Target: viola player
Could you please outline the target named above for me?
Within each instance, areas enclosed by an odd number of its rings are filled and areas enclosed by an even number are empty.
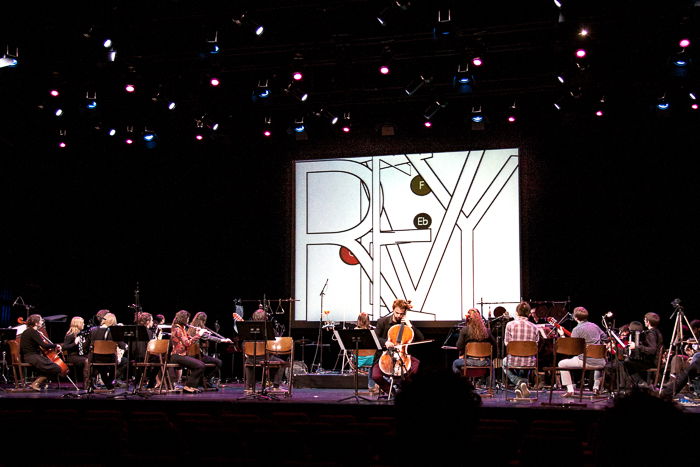
[[[403,322],[404,326],[410,328],[414,334],[414,340],[419,341],[425,340],[423,335],[419,329],[415,328],[406,316],[407,311],[411,308],[411,302],[406,300],[398,299],[392,303],[392,314],[383,317],[378,320],[375,331],[379,341],[383,348],[390,351],[397,345],[388,338],[390,329],[395,325],[399,325]],[[383,352],[378,351],[375,356],[371,374],[372,378],[383,392],[388,394],[391,387],[380,367],[379,362]],[[409,377],[417,372],[419,368],[420,362],[415,356],[409,354],[410,362],[409,368],[403,375],[404,378]]]

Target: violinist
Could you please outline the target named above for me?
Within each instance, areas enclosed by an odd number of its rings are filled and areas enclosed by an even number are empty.
[[[405,327],[410,327],[414,334],[414,339],[419,340],[424,340],[423,335],[419,329],[415,328],[406,316],[407,311],[412,307],[410,301],[398,299],[392,303],[392,314],[380,318],[377,322],[375,332],[381,345],[387,350],[392,350],[397,344],[388,338],[390,329],[395,325],[399,325],[403,323]],[[384,378],[384,374],[380,368],[379,361],[383,351],[377,351],[371,374],[372,378],[384,393],[389,393],[391,387],[389,382]],[[410,355],[410,365],[408,370],[402,377],[409,377],[417,372],[421,361],[412,355]]]
[[[467,313],[465,326],[460,331],[456,346],[460,354],[459,358],[455,360],[452,365],[453,372],[462,375],[462,369],[465,365],[474,366],[488,366],[490,362],[488,358],[465,358],[466,345],[470,342],[490,342],[494,350],[496,347],[496,341],[490,330],[487,329],[481,314],[479,310],[472,308]]]
[[[215,357],[208,355],[207,352],[210,343],[215,343],[222,340],[217,338],[211,334],[207,335],[208,328],[206,326],[207,314],[203,312],[197,312],[192,319],[188,333],[192,337],[196,334],[198,329],[204,329],[205,333],[199,343],[199,351],[189,354],[206,364],[214,364],[214,367],[208,367],[204,376],[206,381],[210,387],[218,387],[214,378],[215,374],[220,375],[222,365],[222,361]]]
[[[83,318],[79,316],[75,316],[71,320],[69,328],[66,333],[62,347],[65,357],[67,363],[82,368],[83,378],[83,386],[87,387],[89,380],[89,374],[88,355],[89,345],[87,336],[88,332],[85,328],[85,323]]]
[[[188,348],[201,338],[204,333],[204,329],[199,328],[194,336],[190,336],[185,328],[189,326],[188,321],[190,317],[190,313],[185,310],[180,310],[176,314],[172,324],[171,337],[171,341],[172,347],[170,361],[189,369],[189,374],[186,382],[182,390],[189,393],[199,393],[198,387],[202,384],[202,380],[205,368],[204,362],[193,357],[187,355]]]
[[[55,350],[60,352],[61,348],[60,345],[51,343],[39,329],[44,327],[44,321],[40,314],[31,314],[26,321],[27,328],[22,334],[20,340],[20,348],[22,357],[24,362],[31,364],[39,375],[30,386],[34,391],[41,391],[41,387],[45,381],[50,377],[61,375],[62,370],[59,365],[53,362],[44,354],[43,350]]]
[[[647,329],[641,332],[636,331],[634,336],[631,336],[629,341],[630,357],[624,363],[624,367],[633,385],[647,388],[648,384],[645,380],[647,369],[656,367],[657,362],[657,358],[660,358],[659,352],[663,344],[663,337],[658,327],[661,321],[659,315],[653,312],[645,313],[644,320],[644,325]]]
[[[577,323],[576,327],[572,330],[571,337],[585,339],[586,345],[598,345],[603,343],[605,335],[601,328],[594,323],[588,321],[589,313],[584,307],[576,307],[573,312],[574,319]],[[594,370],[594,382],[593,389],[594,393],[599,394],[602,381],[602,373],[601,369],[605,366],[605,359],[600,359],[588,358],[586,363],[587,367],[596,368],[601,368]],[[575,390],[570,371],[561,370],[561,381],[563,386],[566,386],[566,393],[561,397],[572,398],[575,394]],[[575,369],[583,367],[583,353],[571,358],[562,360],[558,363],[558,367]]]

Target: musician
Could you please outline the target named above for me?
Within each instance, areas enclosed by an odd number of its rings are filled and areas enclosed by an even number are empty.
[[[199,392],[198,387],[204,385],[202,380],[205,369],[205,364],[200,360],[187,355],[187,351],[190,346],[201,338],[204,333],[204,329],[198,329],[194,336],[190,336],[186,329],[191,314],[185,310],[180,310],[176,314],[172,324],[171,337],[171,343],[172,347],[170,361],[189,369],[189,374],[186,383],[183,388],[184,392],[195,393]]]
[[[255,383],[255,366],[245,366],[244,381],[245,379],[245,392],[250,393],[254,391]],[[270,368],[270,377],[273,383],[273,388],[278,389],[280,385],[283,374],[280,368],[274,368]],[[267,314],[264,309],[260,308],[251,315],[251,321],[267,321]],[[265,355],[261,355],[255,356],[245,355],[246,361],[251,363],[255,359],[265,358]],[[275,355],[268,355],[268,361],[284,361],[283,359]]]
[[[125,358],[117,359],[117,355],[104,355],[96,354],[91,350],[94,346],[94,342],[101,340],[113,340],[109,327],[117,325],[117,320],[115,315],[107,310],[100,310],[97,317],[101,318],[101,324],[90,329],[90,333],[91,351],[88,356],[89,362],[106,363],[117,362],[118,366],[118,370],[125,368],[127,363]],[[110,390],[114,388],[115,382],[117,375],[113,374],[113,370],[111,366],[97,366],[96,368],[106,388]],[[121,351],[125,351],[127,346],[124,342],[117,342],[117,346]]]
[[[61,375],[61,368],[44,354],[43,350],[52,350],[61,351],[61,346],[50,342],[39,330],[44,327],[44,321],[40,314],[33,314],[28,317],[26,322],[27,328],[22,334],[20,338],[20,351],[24,362],[31,364],[39,375],[30,386],[34,391],[41,391],[41,387],[45,381],[50,377]]]
[[[374,361],[374,354],[368,355],[366,354],[367,350],[362,349],[358,349],[357,363],[358,369],[367,367],[372,368]],[[362,311],[358,316],[356,323],[355,329],[374,329],[370,322],[369,315]],[[371,394],[376,394],[379,392],[379,388],[371,377],[368,380],[368,389]]]
[[[585,339],[586,345],[597,345],[602,344],[606,336],[603,330],[594,323],[588,321],[589,313],[584,307],[576,307],[573,311],[573,316],[577,324],[571,332],[571,338],[581,338]],[[570,371],[563,370],[561,373],[561,379],[562,385],[566,387],[566,391],[562,397],[569,398],[574,397],[575,390]],[[558,367],[575,369],[583,367],[583,353],[571,358],[562,360],[558,363]],[[594,382],[593,389],[594,393],[599,394],[602,381],[602,371],[596,369],[594,372]],[[598,368],[602,369],[605,365],[605,359],[588,358],[586,361],[586,367]]]
[[[212,334],[207,335],[207,331],[211,332],[206,326],[207,314],[203,312],[199,312],[194,315],[189,327],[188,332],[189,336],[194,336],[197,332],[197,328],[201,328],[205,330],[203,337],[199,340],[199,351],[195,357],[207,364],[214,364],[216,367],[210,367],[206,369],[205,378],[209,386],[216,388],[217,384],[214,380],[214,375],[221,375],[222,360],[206,354],[210,343],[214,343],[230,341],[230,339],[221,339],[216,337]]]
[[[698,349],[690,359],[689,365],[666,384],[659,395],[663,398],[669,399],[679,393],[686,385],[690,381],[700,376],[700,351]]]
[[[520,302],[516,308],[516,318],[506,325],[504,342],[507,346],[510,341],[532,341],[537,342],[539,339],[539,334],[537,326],[529,321],[531,308],[527,302]],[[530,393],[528,386],[529,370],[513,369],[507,368],[510,366],[523,366],[534,365],[535,361],[535,357],[514,357],[508,356],[504,362],[507,377],[516,387],[516,397],[529,397]]]
[[[479,310],[473,308],[468,310],[466,317],[466,322],[460,331],[456,345],[460,355],[458,359],[454,360],[452,367],[453,372],[462,375],[462,370],[465,365],[472,366],[488,366],[490,363],[489,358],[465,358],[466,345],[470,342],[490,342],[494,350],[496,347],[496,341],[490,330],[486,328],[483,318]]]
[[[662,334],[658,328],[661,320],[658,314],[651,312],[645,314],[644,319],[644,325],[647,329],[635,336],[630,336],[629,349],[631,350],[629,359],[624,362],[624,367],[630,379],[632,384],[643,387],[647,386],[645,379],[647,369],[655,368],[657,363],[657,358],[660,358],[659,352],[663,344],[663,338]]]
[[[88,332],[85,328],[85,323],[83,318],[79,316],[75,316],[71,320],[68,331],[66,333],[62,347],[66,363],[82,368],[83,380],[84,387],[88,386],[90,373],[88,362],[88,350],[89,352]]]
[[[415,328],[406,316],[407,311],[412,307],[410,301],[398,299],[392,303],[392,314],[380,318],[377,322],[375,332],[381,345],[387,350],[393,349],[396,345],[388,339],[389,329],[394,325],[403,323],[406,326],[411,327],[414,333],[414,340],[424,340],[423,335],[419,329]],[[379,365],[379,360],[383,352],[377,351],[374,358],[375,362],[372,368],[371,377],[384,393],[389,393],[391,387],[389,382],[384,377]],[[415,356],[410,355],[411,362],[409,370],[402,376],[409,378],[418,371],[420,362]]]

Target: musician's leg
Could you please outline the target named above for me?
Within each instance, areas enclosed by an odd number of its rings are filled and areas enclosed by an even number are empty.
[[[455,360],[454,360],[452,364],[452,371],[456,374],[461,375],[462,373],[462,369],[465,365],[465,361],[463,358],[459,358]]]
[[[561,373],[561,378],[562,384],[566,389],[567,394],[575,394],[575,388],[573,383],[571,374],[569,371],[563,370]],[[558,365],[560,367],[565,368],[578,369],[583,367],[583,361],[577,357],[561,360]]]
[[[390,384],[384,377],[384,375],[379,367],[379,363],[375,363],[371,370],[371,377],[383,392],[388,393],[390,389]]]

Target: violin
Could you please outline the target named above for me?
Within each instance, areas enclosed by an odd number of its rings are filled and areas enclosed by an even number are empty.
[[[559,324],[555,318],[551,317],[547,318],[547,320],[550,324],[551,324],[557,329],[562,331],[566,337],[571,337],[571,332],[565,328],[564,328]]]
[[[62,351],[57,351],[54,349],[47,349],[41,348],[42,351],[47,358],[52,362],[60,367],[61,371],[60,375],[64,376],[68,373],[69,369],[68,365],[64,362],[60,356],[62,353]],[[42,339],[46,344],[50,345],[54,345],[48,337],[45,326],[37,329]]]

